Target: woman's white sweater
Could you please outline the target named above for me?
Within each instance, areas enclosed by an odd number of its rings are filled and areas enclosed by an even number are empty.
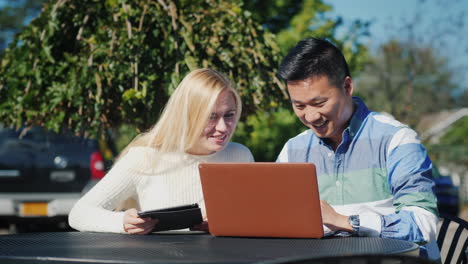
[[[178,153],[160,154],[156,149],[147,147],[134,147],[114,165],[112,169],[87,193],[75,204],[69,215],[69,223],[71,227],[80,231],[125,233],[123,226],[123,220],[124,212],[115,209],[130,197],[138,202],[141,210],[151,210],[181,205],[198,203],[202,210],[202,216],[206,217],[205,207],[198,169],[199,162],[254,162],[253,156],[248,148],[238,143],[229,143],[222,151],[209,155],[192,155],[184,153]]]

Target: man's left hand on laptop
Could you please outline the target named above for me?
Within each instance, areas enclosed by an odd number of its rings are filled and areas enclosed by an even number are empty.
[[[342,231],[351,232],[353,231],[352,227],[349,223],[348,216],[343,215],[339,214],[324,200],[320,200],[321,208],[322,220],[324,225],[333,231]]]

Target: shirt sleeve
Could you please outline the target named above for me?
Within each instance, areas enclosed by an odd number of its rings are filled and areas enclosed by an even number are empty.
[[[280,153],[277,158],[276,162],[280,163],[283,162],[287,162],[289,161],[288,154],[288,146],[289,140],[283,147]]]
[[[435,240],[438,215],[436,198],[433,192],[434,183],[432,180],[432,163],[419,139],[414,131],[408,128],[402,128],[393,137],[389,145],[387,159],[387,167],[389,178],[389,183],[393,197],[393,203],[396,212],[392,214],[381,216],[381,237],[394,238],[415,242],[420,244],[424,244]]]
[[[136,197],[136,190],[135,183],[141,175],[135,168],[144,168],[144,163],[148,157],[148,151],[141,147],[130,149],[128,153],[120,159],[106,175],[88,192],[74,205],[69,215],[69,222],[70,226],[79,231],[125,233],[123,226],[123,220],[124,212],[118,212],[114,211],[122,202],[131,197]]]

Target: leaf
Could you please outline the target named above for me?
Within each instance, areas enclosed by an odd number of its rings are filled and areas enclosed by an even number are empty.
[[[122,99],[125,101],[129,101],[134,98],[136,98],[137,91],[133,89],[129,89],[125,91],[122,95]]]
[[[43,48],[44,54],[45,52],[46,58],[50,61],[48,62],[55,63],[55,61],[51,54],[51,46],[44,46]]]
[[[114,8],[118,7],[118,0],[106,0],[106,5],[110,6],[110,7]]]
[[[185,61],[190,70],[191,71],[199,68],[196,58],[195,58],[191,56],[186,56],[185,59]]]

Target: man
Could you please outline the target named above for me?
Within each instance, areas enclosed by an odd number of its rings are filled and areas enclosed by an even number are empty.
[[[433,259],[441,258],[435,240],[438,215],[435,195],[432,190],[434,184],[431,178],[432,164],[422,144],[413,130],[389,116],[369,111],[361,99],[353,96],[354,85],[346,62],[341,52],[327,40],[309,38],[299,42],[282,61],[279,70],[280,77],[286,81],[295,114],[310,129],[289,140],[285,145],[278,158],[277,162],[311,162],[316,165],[321,201],[322,216],[324,225],[336,233],[345,231],[350,234],[362,236],[376,236],[399,239],[415,242],[421,245],[420,255]]]

